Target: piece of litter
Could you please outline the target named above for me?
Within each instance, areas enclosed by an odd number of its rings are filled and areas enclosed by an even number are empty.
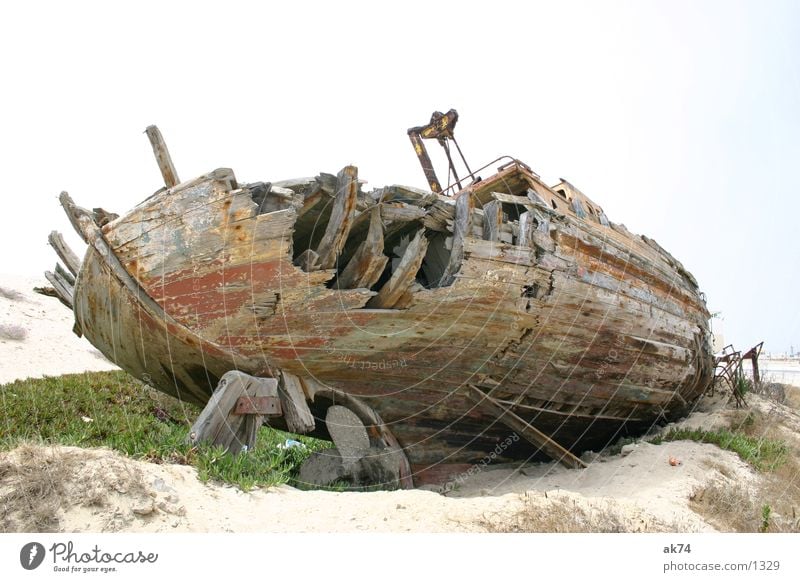
[[[295,447],[300,447],[305,449],[306,447],[302,442],[292,439],[287,439],[285,442],[278,445],[278,449],[287,449]]]
[[[88,423],[94,422],[93,421],[93,419],[87,416],[82,416],[81,418],[83,422]]]

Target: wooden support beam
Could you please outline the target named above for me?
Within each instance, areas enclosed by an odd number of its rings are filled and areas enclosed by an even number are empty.
[[[471,227],[471,216],[474,205],[472,195],[468,190],[457,197],[451,249],[450,260],[440,282],[439,286],[443,287],[451,285],[455,280],[455,276],[460,271],[464,255],[464,243],[465,239],[469,234]]]
[[[320,269],[329,269],[335,266],[337,259],[343,248],[355,217],[358,189],[358,169],[353,166],[346,166],[337,176],[336,193],[330,218],[323,236],[317,248],[317,252],[320,258]]]
[[[81,262],[76,255],[64,240],[62,235],[56,231],[52,231],[48,237],[48,241],[64,264],[73,276],[77,276],[80,269]]]
[[[570,468],[587,468],[586,464],[581,460],[548,436],[534,427],[495,399],[485,393],[477,387],[472,385],[467,385],[466,395],[488,414],[518,433],[532,444],[538,447],[553,459]]]
[[[281,370],[278,388],[278,393],[287,427],[290,432],[304,434],[313,431],[315,427],[315,420],[307,403],[302,384],[299,377]]]
[[[149,139],[158,165],[167,188],[171,188],[180,183],[177,173],[170,156],[168,149],[160,131],[155,125],[151,125],[146,128],[146,133]]]
[[[499,241],[503,222],[502,202],[496,200],[492,200],[483,207],[484,212],[483,231],[483,239],[489,241]]]
[[[257,431],[263,421],[263,416],[259,414],[238,414],[236,408],[240,399],[244,397],[253,399],[270,398],[278,398],[278,381],[273,378],[262,378],[251,376],[239,371],[230,371],[223,375],[211,398],[191,428],[189,436],[189,443],[208,442],[213,445],[222,447],[230,453],[235,455],[243,451],[252,449],[255,444]]]
[[[389,259],[383,252],[384,246],[383,227],[381,217],[381,207],[375,206],[371,211],[369,229],[366,239],[358,248],[343,271],[336,280],[335,287],[341,289],[371,288],[379,279]]]
[[[367,304],[368,308],[387,309],[394,308],[410,289],[415,282],[416,275],[420,268],[428,247],[428,240],[424,235],[425,231],[424,227],[417,231],[415,236],[406,248],[402,258],[396,269],[392,273],[390,279],[385,283],[376,296],[372,297]]]

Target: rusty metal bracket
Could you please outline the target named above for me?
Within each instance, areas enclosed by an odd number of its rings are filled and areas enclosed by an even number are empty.
[[[426,178],[432,191],[441,194],[443,190],[437,176],[422,139],[436,139],[443,148],[448,159],[449,171],[448,176],[452,174],[459,188],[463,188],[451,156],[449,141],[453,142],[470,177],[474,180],[474,174],[471,170],[456,140],[453,132],[459,115],[454,108],[445,113],[435,111],[432,115],[429,124],[410,128],[407,132],[420,162]]]
[[[241,396],[236,402],[233,412],[238,415],[246,415],[251,414],[274,417],[283,415],[280,399],[277,397],[264,396],[266,397],[259,397]]]

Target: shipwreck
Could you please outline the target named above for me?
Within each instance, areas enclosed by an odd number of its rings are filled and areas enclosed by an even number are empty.
[[[684,416],[713,380],[714,362],[710,346],[709,313],[695,278],[658,243],[609,220],[601,206],[565,180],[548,187],[532,169],[518,159],[503,157],[475,171],[469,168],[452,133],[458,117],[453,109],[408,132],[428,183],[427,189],[395,185],[366,190],[355,166],[309,178],[243,184],[226,167],[181,183],[158,128],[146,129],[166,185],[125,215],[81,208],[64,192],[60,203],[88,247],[81,261],[56,231],[49,238],[64,264],[46,274],[61,301],[74,310],[76,331],[127,372],[167,394],[205,407],[189,438],[221,443],[235,453],[252,445],[260,424],[332,440],[337,447],[308,458],[300,476],[321,485],[341,479],[403,487],[441,479],[489,456],[496,462],[555,459],[571,467],[584,467],[579,454]],[[439,181],[424,143],[435,138],[447,154],[449,186]]]

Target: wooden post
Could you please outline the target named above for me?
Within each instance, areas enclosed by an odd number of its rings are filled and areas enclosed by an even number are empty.
[[[393,308],[415,282],[416,275],[424,259],[428,245],[428,241],[424,234],[426,228],[422,227],[416,234],[414,238],[407,246],[400,262],[388,281],[382,287],[376,296],[372,297],[367,304],[368,308],[388,309]]]
[[[168,149],[160,131],[155,125],[151,125],[146,128],[146,133],[149,139],[158,165],[167,188],[171,188],[180,183],[177,173],[170,156]]]
[[[223,375],[213,395],[191,428],[189,438],[190,443],[206,442],[222,447],[234,455],[254,447],[258,428],[262,425],[264,416],[281,416],[281,410],[276,380],[272,378],[262,378],[254,377],[239,371],[230,371]]]
[[[315,427],[315,422],[314,417],[306,401],[306,397],[299,377],[285,371],[281,371],[280,376],[280,382],[278,386],[278,393],[281,403],[284,417],[289,431],[298,434],[304,434],[313,431]]]
[[[479,406],[496,419],[518,433],[532,444],[540,448],[553,459],[570,468],[586,468],[586,464],[580,459],[564,448],[544,433],[534,427],[495,399],[485,393],[475,386],[467,385],[466,395]]]
[[[441,279],[439,286],[443,287],[451,285],[455,279],[455,276],[461,268],[464,255],[464,239],[469,235],[471,224],[471,217],[473,206],[472,194],[467,190],[459,195],[456,200],[455,218],[453,228],[453,234],[450,258],[449,262]]]
[[[333,209],[324,234],[316,251],[320,255],[320,269],[329,269],[335,266],[337,258],[344,246],[355,216],[358,187],[358,169],[353,166],[347,166],[337,175],[336,192]]]
[[[484,211],[483,234],[484,240],[491,241],[499,241],[503,218],[502,203],[497,200],[493,200],[484,206]]]
[[[530,212],[527,211],[520,214],[519,221],[519,234],[517,244],[522,247],[533,247],[532,239],[533,240],[532,234],[533,226],[533,218]]]

